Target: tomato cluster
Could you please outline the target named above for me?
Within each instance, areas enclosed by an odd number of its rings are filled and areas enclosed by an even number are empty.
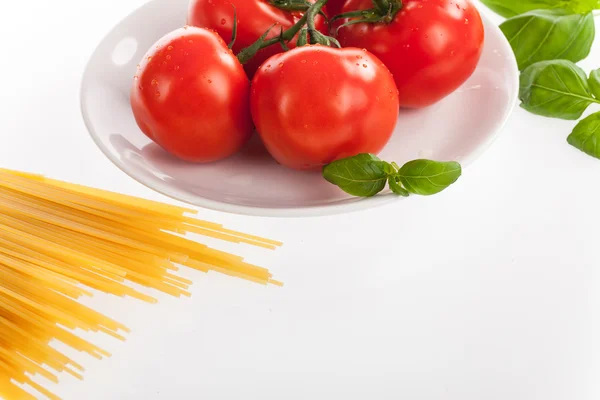
[[[147,54],[140,64],[131,92],[131,104],[136,121],[144,133],[171,154],[189,162],[213,162],[227,157],[240,150],[256,130],[270,153],[279,163],[294,169],[316,169],[341,158],[363,153],[378,153],[388,142],[396,125],[399,107],[419,108],[435,103],[457,89],[474,71],[481,53],[483,42],[483,26],[478,12],[468,0],[309,0],[191,0],[187,26],[165,36]]]

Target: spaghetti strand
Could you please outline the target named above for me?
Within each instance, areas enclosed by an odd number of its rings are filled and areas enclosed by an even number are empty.
[[[124,341],[123,332],[128,332],[126,326],[79,303],[81,296],[91,296],[98,291],[121,297],[127,296],[152,303],[157,300],[148,293],[129,287],[131,283],[174,296],[190,296],[191,281],[178,275],[179,265],[204,272],[212,271],[266,285],[281,285],[267,269],[245,262],[241,257],[211,248],[182,236],[187,233],[269,249],[280,247],[281,242],[226,229],[222,225],[197,219],[195,210],[51,179],[29,173],[0,169],[0,399],[36,399],[25,386],[52,400],[60,399],[31,378],[37,375],[51,382],[58,382],[58,374],[64,372],[81,379],[84,367],[51,345],[54,340],[101,360],[111,354],[76,335],[73,330],[100,332]]]

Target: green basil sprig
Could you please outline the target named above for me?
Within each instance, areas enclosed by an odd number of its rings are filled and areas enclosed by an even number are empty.
[[[520,78],[520,91],[519,96],[522,102],[521,106],[529,112],[544,116],[572,120],[579,119],[590,104],[600,102],[593,94],[584,71],[573,63],[565,60],[553,60],[536,63],[524,70]],[[592,74],[589,81],[593,83],[595,93],[599,85],[598,78],[600,74]]]
[[[588,81],[591,93],[593,94],[596,99],[600,99],[600,69],[598,69],[591,72]]]
[[[502,16],[508,18],[534,10],[549,9],[562,9],[574,13],[586,13],[598,8],[600,2],[597,0],[482,0],[480,1],[493,11]]]
[[[574,64],[588,56],[595,37],[595,28],[592,11],[600,9],[600,0],[480,0],[497,14],[510,18],[500,25],[514,52],[521,72],[519,96],[522,108],[532,113],[548,117],[575,120],[579,119],[590,105],[595,103],[600,104],[600,69],[591,72],[589,78],[583,70]],[[569,136],[567,140],[569,144],[596,158],[600,158],[600,113],[596,113],[580,121]]]
[[[588,56],[595,36],[595,27],[592,13],[582,14],[574,14],[562,9],[554,10],[537,10],[528,12],[509,19],[499,26],[507,38],[515,54],[520,71],[537,62],[546,60],[563,59],[575,62],[582,60]]]
[[[381,192],[388,183],[392,193],[405,197],[414,194],[426,196],[436,194],[444,190],[459,179],[462,173],[461,165],[456,162],[441,162],[429,160],[414,160],[400,167],[395,163],[388,163],[371,154],[359,154],[359,155],[339,160],[328,165],[323,168],[323,176],[329,182],[336,185],[350,195],[362,197],[371,197]]]
[[[591,156],[600,159],[600,111],[587,117],[579,122],[567,139],[569,144]]]

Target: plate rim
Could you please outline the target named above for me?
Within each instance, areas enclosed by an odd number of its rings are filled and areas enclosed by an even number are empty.
[[[285,207],[279,208],[239,205],[213,200],[198,196],[188,195],[170,189],[169,185],[164,185],[159,182],[147,183],[145,179],[132,172],[102,144],[86,111],[86,104],[85,97],[87,77],[90,70],[91,63],[105,43],[114,29],[130,17],[157,0],[152,0],[138,7],[114,25],[110,31],[103,36],[86,62],[80,85],[79,96],[80,111],[89,136],[108,160],[126,175],[149,189],[172,199],[183,202],[194,207],[209,209],[215,211],[247,216],[281,218],[293,218],[316,217],[344,214],[376,208],[396,202],[408,200],[395,196],[376,196],[371,198],[357,199],[349,203],[299,207]],[[519,83],[519,72],[516,58],[508,41],[498,26],[477,2],[473,2],[480,14],[486,28],[488,27],[501,38],[502,50],[509,54],[510,73],[513,77],[514,85],[510,94],[509,105],[496,128],[478,148],[463,159],[461,165],[466,168],[490,148],[506,125],[518,103]]]

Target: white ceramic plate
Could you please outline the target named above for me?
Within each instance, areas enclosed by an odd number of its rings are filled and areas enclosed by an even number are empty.
[[[138,63],[145,53],[160,37],[185,24],[188,0],[153,0],[119,23],[98,46],[84,74],[81,96],[83,116],[93,139],[108,158],[127,174],[154,190],[194,205],[221,211],[253,215],[294,217],[341,213],[373,207],[399,200],[394,195],[382,195],[367,199],[351,198],[321,178],[319,174],[289,170],[276,164],[263,149],[258,140],[254,140],[243,152],[224,161],[208,165],[196,165],[177,161],[148,139],[136,125],[129,104],[129,90]],[[416,111],[401,111],[395,135],[381,154],[381,158],[400,163],[417,158],[460,161],[464,165],[483,152],[490,144],[505,122],[516,103],[518,91],[518,71],[512,51],[500,30],[484,15],[486,39],[483,56],[474,74],[462,88],[441,102],[429,108]]]

